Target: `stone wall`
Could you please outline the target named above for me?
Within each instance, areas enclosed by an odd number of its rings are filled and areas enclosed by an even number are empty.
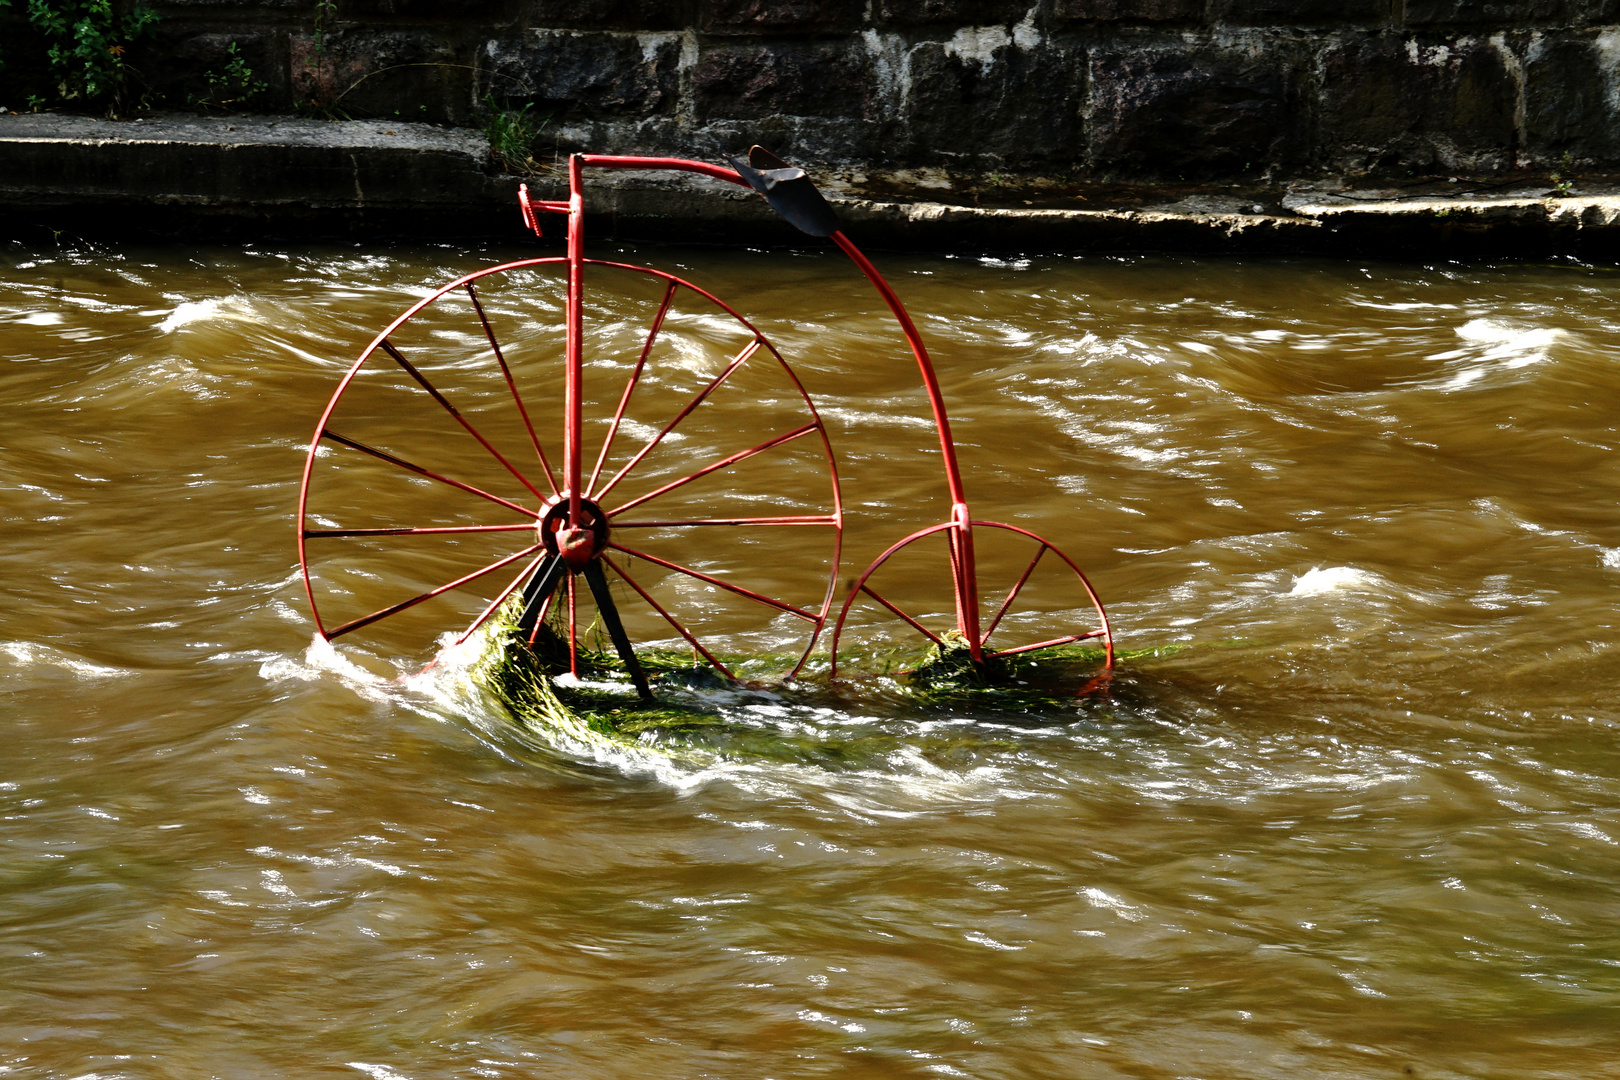
[[[1341,173],[1499,172],[1516,168],[1607,170],[1620,165],[1620,0],[334,0],[153,0],[162,17],[155,38],[129,54],[159,105],[184,108],[226,64],[231,43],[268,88],[253,99],[255,108],[479,125],[489,102],[548,118],[544,148],[713,155],[762,141],[791,160],[897,170],[921,168],[1098,179],[1193,181]],[[28,64],[12,62],[1,77],[0,94],[19,95]],[[18,57],[20,37],[6,33],[8,59]]]

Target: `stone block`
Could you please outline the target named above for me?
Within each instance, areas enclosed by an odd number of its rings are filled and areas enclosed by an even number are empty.
[[[466,120],[471,97],[470,57],[460,57],[449,42],[430,32],[349,28],[315,37],[312,33],[294,34],[290,40],[290,79],[293,93],[301,105],[337,115],[359,118],[390,118],[441,123]]]
[[[384,18],[398,18],[416,21],[437,20],[467,20],[503,21],[516,12],[518,0],[338,0],[338,17],[343,20],[356,21]]]
[[[1413,28],[1436,26],[1484,26],[1505,28],[1564,25],[1572,13],[1571,9],[1580,7],[1591,0],[1404,0],[1404,25]]]
[[[865,10],[865,0],[702,0],[701,26],[707,32],[716,34],[787,33],[833,33],[854,31],[861,26]]]
[[[1574,162],[1611,161],[1620,147],[1620,132],[1615,132],[1607,94],[1615,73],[1606,66],[1591,33],[1572,32],[1535,40],[1522,57],[1525,157],[1547,167],[1560,167],[1567,156]]]
[[[1027,169],[1054,162],[1072,162],[1079,156],[1085,77],[1084,52],[1048,44],[1025,49],[1004,33],[1005,43],[996,48],[981,39],[973,52],[955,48],[948,42],[924,42],[910,52],[910,88],[904,116],[905,143],[912,158],[928,164],[956,164],[996,168]]]
[[[782,42],[723,46],[704,51],[693,73],[693,90],[697,115],[705,119],[762,119],[774,116],[865,117],[873,107],[873,74],[870,60],[857,38],[840,42]]]
[[[160,66],[143,65],[148,86],[170,107],[209,109],[226,108],[238,111],[266,111],[290,108],[287,56],[279,47],[279,36],[243,27],[241,32],[199,33],[181,22],[159,23],[154,45],[165,58]],[[233,64],[240,76],[232,77]]]
[[[1058,22],[1092,23],[1161,23],[1202,21],[1204,14],[1204,0],[1052,0],[1052,17]]]
[[[680,41],[674,33],[658,35],[597,32],[536,31],[517,45],[490,43],[481,59],[485,67],[478,93],[493,93],[496,98],[513,104],[532,103],[538,111],[563,119],[621,116],[640,117],[670,112],[676,107]]]
[[[1197,179],[1253,174],[1286,160],[1303,126],[1292,87],[1296,76],[1293,56],[1283,47],[1246,49],[1210,43],[1164,42],[1127,51],[1098,51],[1090,64],[1088,162],[1102,173]]]
[[[311,5],[309,0],[146,0],[146,4],[158,13],[160,17],[179,16],[193,19],[209,13],[206,9],[211,9],[224,19],[246,21],[266,9],[296,9],[307,10]]]
[[[1211,20],[1218,24],[1250,26],[1303,27],[1388,25],[1396,19],[1395,0],[1216,0]]]
[[[881,22],[893,25],[953,24],[967,26],[1011,25],[1022,21],[1038,8],[1038,0],[882,0],[876,14]]]
[[[525,12],[527,25],[540,28],[616,30],[639,31],[676,30],[688,28],[693,20],[691,0],[531,0]]]
[[[1511,167],[1515,140],[1515,84],[1502,54],[1486,40],[1464,36],[1413,36],[1388,33],[1343,39],[1328,49],[1320,61],[1318,79],[1318,133],[1314,150],[1319,163],[1337,168],[1379,170],[1396,168],[1489,169]]]

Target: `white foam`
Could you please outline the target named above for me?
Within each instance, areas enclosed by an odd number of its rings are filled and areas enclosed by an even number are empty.
[[[64,669],[83,679],[120,677],[136,674],[130,670],[98,664],[72,656],[58,649],[30,642],[0,642],[0,654],[9,655],[17,664],[27,666],[51,666]]]
[[[1352,567],[1337,567],[1316,568],[1296,577],[1287,595],[1294,596],[1320,595],[1335,592],[1376,587],[1382,580],[1378,575]]]
[[[158,331],[165,333],[172,332],[192,323],[212,320],[218,316],[224,303],[219,298],[199,301],[187,301],[180,304],[158,325]]]
[[[1490,365],[1499,370],[1519,369],[1542,363],[1550,358],[1552,348],[1568,336],[1566,331],[1553,327],[1529,327],[1484,317],[1473,319],[1456,328],[1455,333],[1465,344],[1459,349],[1434,354],[1428,359],[1468,364],[1456,372],[1446,385],[1450,389],[1459,389],[1482,380],[1487,371],[1479,365]]]
[[[1524,366],[1546,358],[1548,349],[1567,336],[1565,330],[1548,327],[1525,328],[1486,318],[1477,318],[1456,329],[1457,335],[1470,343],[1487,346],[1487,358],[1504,360],[1509,367]]]
[[[357,1061],[353,1061],[344,1063],[349,1067],[366,1074],[376,1080],[405,1080],[405,1076],[387,1065]]]
[[[352,661],[321,635],[315,633],[302,658],[280,657],[268,660],[261,664],[259,671],[260,677],[272,682],[294,679],[312,681],[333,673],[356,687],[376,688],[392,681],[367,670]]]

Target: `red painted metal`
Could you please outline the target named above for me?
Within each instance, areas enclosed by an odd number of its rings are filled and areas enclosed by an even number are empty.
[[[867,258],[841,230],[830,237],[851,259],[876,288],[897,320],[918,364],[935,422],[942,451],[948,488],[953,506],[966,503],[963,481],[940,384],[926,347],[909,313],[887,282]]]
[[[760,603],[797,616],[812,623],[818,622],[819,616],[784,602],[736,585],[725,580],[621,544],[611,543],[611,547],[615,550],[718,587]]]
[[[548,556],[547,552],[542,551],[508,584],[472,622],[456,641],[454,645],[461,645],[520,587]]]
[[[443,394],[412,365],[386,337],[381,343],[383,350],[402,367],[405,371],[506,469],[538,498],[545,498],[544,494],[536,487],[469,422]]]
[[[862,594],[871,596],[891,612],[939,646],[945,645],[940,637],[871,588],[869,580],[898,552],[923,539],[944,533],[948,541],[972,529],[1000,530],[1027,538],[1038,545],[1036,553],[1011,589],[992,620],[990,629],[977,639],[980,649],[974,660],[988,660],[1100,637],[1104,645],[1104,671],[1111,670],[1114,664],[1114,650],[1111,627],[1107,614],[1088,578],[1062,550],[1032,531],[1005,523],[972,519],[965,523],[952,520],[917,530],[893,544],[876,558],[855,581],[836,620],[830,644],[832,655],[831,673],[836,676],[838,659],[851,608]],[[1099,628],[1029,644],[1018,645],[1002,650],[985,650],[986,643],[1016,599],[1046,551],[1052,552],[1070,570],[1097,616]],[[962,593],[959,575],[955,581],[957,597]],[[977,596],[977,581],[972,585]]]
[[[305,529],[303,535],[307,538],[315,537],[324,538],[403,535],[454,534],[519,531],[533,532],[536,526],[531,522],[509,525],[430,527],[398,527],[351,529]]]
[[[1100,631],[1063,639],[1061,643],[1099,635],[1106,641],[1105,671],[1113,667],[1113,643],[1106,614],[1091,585],[1073,562],[1053,544],[1023,530],[993,522],[975,522],[971,515],[941,386],[921,334],[897,294],[867,257],[840,229],[830,237],[873,284],[900,326],[917,363],[937,429],[950,501],[950,516],[946,522],[912,533],[883,553],[864,571],[848,594],[835,626],[831,642],[831,671],[836,676],[839,645],[852,603],[864,592],[940,646],[941,639],[867,586],[867,579],[897,551],[926,536],[946,531],[957,629],[974,662],[1060,644],[1056,640],[993,654],[985,652],[985,645],[1024,586],[1044,551],[1053,550],[1079,577],[1103,625]],[[992,619],[989,628],[981,632],[979,571],[973,531],[976,526],[1009,529],[1037,540],[1041,547]]]
[[[306,541],[429,534],[526,532],[535,529],[538,542],[475,573],[339,626],[329,634],[317,608],[316,625],[326,637],[349,632],[451,590],[544,548],[519,576],[490,602],[462,635],[464,641],[543,564],[547,550],[567,561],[572,572],[564,575],[571,667],[577,673],[579,620],[574,574],[598,559],[717,670],[731,674],[702,641],[608,554],[608,548],[810,622],[809,642],[790,676],[803,669],[832,611],[842,544],[843,511],[835,457],[824,425],[801,381],[770,342],[745,317],[697,285],[661,271],[586,257],[584,168],[684,171],[750,188],[750,183],[732,169],[694,160],[575,154],[568,161],[568,200],[533,199],[525,184],[518,195],[524,221],[539,235],[541,214],[565,215],[568,226],[564,256],[524,260],[466,275],[415,304],[376,337],[341,381],[317,426],[306,461],[299,499],[299,555],[312,608],[317,607]],[[944,534],[957,633],[976,662],[1101,637],[1108,667],[1113,663],[1112,637],[1106,613],[1086,577],[1062,550],[1028,530],[972,517],[940,382],[924,341],[897,293],[841,229],[830,237],[872,284],[897,321],[918,366],[938,436],[949,503],[947,520],[910,534],[879,555],[854,582],[834,624],[831,642],[833,674],[852,605],[864,595],[938,646],[945,640],[868,583],[896,553],[929,536]],[[332,412],[361,369],[378,350],[393,360],[533,495],[539,505],[525,506],[330,430]],[[831,570],[820,608],[812,610],[608,538],[608,520],[617,528],[829,526],[833,529]],[[761,349],[767,350],[800,395],[810,421],[719,459],[604,512],[598,504],[636,470],[656,447]],[[529,521],[503,525],[430,525],[353,529],[307,526],[316,453],[324,439],[519,512]],[[465,290],[550,491],[545,492],[473,425],[389,337],[434,302],[456,289]],[[602,475],[668,315],[684,291],[720,308],[753,334],[748,344],[605,482]],[[554,466],[476,285],[489,275],[554,266],[566,271],[560,473]],[[656,516],[648,520],[622,521],[625,512],[669,496],[699,478],[724,470],[813,433],[819,435],[831,484],[829,513],[724,517]],[[664,292],[587,478],[584,459],[586,268],[625,271],[662,280]],[[1101,627],[997,650],[988,646],[1049,550],[1078,578]],[[1033,540],[1037,549],[986,623],[982,619],[981,573],[974,529],[1004,530]]]
[[[614,528],[656,528],[718,525],[723,526],[774,526],[825,525],[838,525],[837,519],[831,515],[801,515],[795,516],[673,520],[659,521],[614,521]]]
[[[505,557],[498,561],[450,582],[341,625],[329,631],[323,631],[323,636],[331,640],[380,620],[408,609],[424,601],[465,585],[538,550],[541,545],[535,544]]]
[[[734,678],[729,669],[702,645],[699,639],[689,631],[662,606],[633,578],[604,553],[603,562],[636,591],[638,595],[691,645],[711,665],[729,678]]]
[[[672,281],[667,286],[659,308],[650,327],[646,342],[639,355],[616,410],[587,487],[594,492],[602,469],[618,433],[626,409],[643,372],[649,354],[667,315],[671,304],[677,292],[677,285]]]
[[[862,579],[853,595],[863,592],[874,599],[881,605],[936,644],[943,647],[944,643],[938,636],[913,617],[870,587],[866,581]]]
[[[492,351],[500,367],[504,379],[525,426],[535,453],[545,472],[553,494],[558,494],[559,490],[554,472],[545,454],[526,406],[518,390],[503,353],[474,287],[470,280],[465,286],[469,299],[473,304]]]
[[[525,570],[492,597],[459,638],[464,641],[543,566],[548,550],[560,554],[575,573],[594,559],[622,578],[649,608],[719,672],[731,674],[700,637],[607,554],[606,524],[600,539],[590,539],[584,520],[596,502],[640,470],[650,452],[743,366],[763,355],[789,381],[806,411],[805,423],[773,435],[632,498],[605,515],[608,519],[632,508],[663,506],[691,482],[719,471],[745,469],[749,460],[810,435],[819,439],[830,489],[823,512],[741,517],[653,514],[656,520],[622,523],[621,528],[682,529],[689,526],[831,526],[828,582],[815,609],[764,593],[729,575],[711,574],[639,549],[619,548],[664,570],[710,584],[750,602],[792,614],[809,624],[809,638],[790,676],[806,664],[834,606],[842,542],[843,508],[836,461],[824,424],[797,374],[764,335],[736,310],[696,284],[661,271],[586,257],[584,169],[676,169],[747,186],[733,170],[696,161],[577,155],[570,159],[568,201],[535,199],[522,187],[519,198],[525,221],[538,233],[542,214],[562,214],[568,219],[565,255],[523,260],[465,275],[415,303],[376,337],[339,383],[316,428],[300,485],[298,542],[305,589],[323,637],[352,632],[468,584],[515,561],[526,560]],[[326,630],[308,543],[413,536],[487,535],[492,537],[527,534],[523,548],[466,576]],[[330,418],[363,367],[379,353],[401,369],[537,501],[533,506],[506,498],[382,448],[330,431]],[[527,520],[521,524],[473,525],[426,523],[378,528],[343,528],[330,521],[310,522],[317,453],[323,440],[520,513]],[[720,309],[749,333],[748,344],[608,480],[601,479],[667,317],[684,295]],[[391,336],[455,290],[463,292],[542,475],[537,483],[497,445],[498,441],[460,410],[425,368],[422,347],[414,345],[415,362]],[[481,291],[490,276],[541,268],[560,268],[566,273],[559,459],[549,458],[540,425]],[[663,282],[663,295],[588,475],[585,462],[586,288],[596,269],[642,275]],[[572,572],[563,574],[572,670],[579,671],[578,636],[584,625]],[[550,508],[560,507],[561,519],[554,522]]]
[[[318,437],[323,437],[411,472],[473,494],[507,508],[535,517],[539,516],[537,512],[468,484],[450,478],[358,441],[347,438],[327,429],[323,429]],[[301,500],[300,519],[303,517]]]
[[[599,499],[616,486],[683,420],[695,410],[704,400],[757,351],[761,340],[756,338],[717,376],[650,441],[612,478],[593,494]]]
[[[819,422],[804,425],[786,433],[775,436],[748,449],[734,453],[695,472],[668,483],[646,494],[631,500],[608,512],[610,518],[679,488],[702,477],[729,467],[765,451],[795,440],[820,428]]]

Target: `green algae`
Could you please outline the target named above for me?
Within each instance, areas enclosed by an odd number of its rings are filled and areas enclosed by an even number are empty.
[[[742,678],[732,681],[688,653],[646,648],[637,654],[655,694],[650,702],[638,697],[620,660],[598,633],[587,631],[576,655],[578,678],[567,677],[571,660],[559,613],[538,629],[532,646],[516,629],[517,606],[510,602],[482,632],[485,640],[470,674],[524,728],[601,749],[643,749],[680,758],[792,762],[830,768],[859,768],[898,754],[913,754],[940,768],[960,768],[1016,746],[1016,742],[978,728],[921,730],[918,720],[960,718],[1044,723],[1072,721],[1077,709],[1103,716],[1110,713],[1112,677],[1103,648],[1079,643],[975,663],[962,642],[948,636],[943,646],[868,654],[862,661],[880,660],[881,672],[855,679],[827,680],[824,664],[794,682],[746,678],[791,669],[794,658],[774,655],[719,657]],[[1116,660],[1126,666],[1171,658],[1206,648],[1192,642],[1116,652]],[[860,723],[814,723],[797,719],[807,711],[860,719]],[[1222,642],[1209,647],[1246,646],[1249,642]]]

